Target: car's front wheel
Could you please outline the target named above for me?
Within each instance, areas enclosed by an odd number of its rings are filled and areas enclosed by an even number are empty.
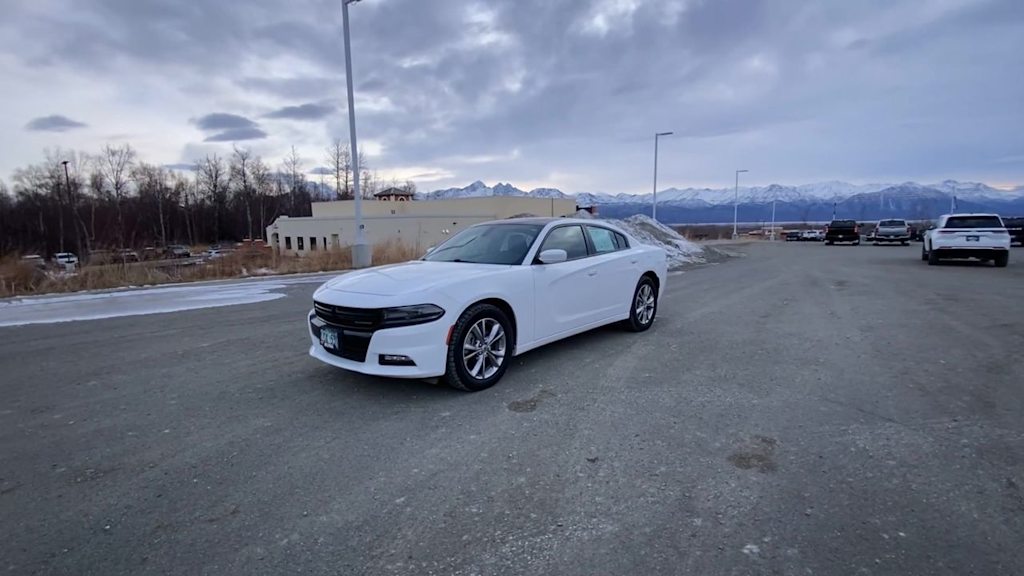
[[[922,244],[921,253],[921,260],[926,262],[929,258],[928,254],[926,250],[924,244]]]
[[[444,379],[451,387],[467,391],[479,391],[493,386],[504,374],[510,361],[513,344],[512,324],[506,314],[499,308],[491,304],[481,303],[472,306],[463,313],[454,326],[448,347],[447,367]]]
[[[651,277],[645,276],[637,284],[630,308],[630,315],[626,325],[632,332],[641,332],[650,328],[655,318],[657,310],[657,288]]]

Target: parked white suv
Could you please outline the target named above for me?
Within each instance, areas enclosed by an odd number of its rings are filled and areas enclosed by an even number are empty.
[[[1007,267],[1010,245],[1010,236],[1000,217],[993,214],[952,214],[942,216],[935,227],[926,231],[922,248],[922,260],[928,261],[929,265],[938,264],[942,259],[961,258],[977,258],[983,262],[994,261],[996,267]]]

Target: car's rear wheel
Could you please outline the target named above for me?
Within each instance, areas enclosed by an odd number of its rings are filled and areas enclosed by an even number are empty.
[[[1000,268],[1008,266],[1008,259],[1009,253],[1002,253],[995,256],[994,261],[995,267],[1000,267]]]
[[[651,328],[657,312],[657,287],[650,277],[644,276],[638,283],[631,302],[629,319],[626,326],[633,332],[641,332]]]
[[[929,251],[927,257],[929,265],[936,265],[940,263],[940,259],[938,253],[934,249]]]
[[[472,306],[463,313],[454,326],[448,348],[447,368],[444,377],[445,382],[455,388],[467,391],[479,391],[493,386],[504,374],[510,361],[514,339],[510,320],[501,309],[491,304],[481,303]]]

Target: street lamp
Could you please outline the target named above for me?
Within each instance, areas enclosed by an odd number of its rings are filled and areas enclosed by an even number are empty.
[[[372,265],[372,253],[369,246],[366,242],[362,214],[359,166],[359,157],[357,147],[351,55],[348,5],[360,0],[342,0],[343,29],[345,56],[346,74],[351,156],[355,167],[355,175],[353,184],[354,200],[354,211],[356,231],[355,243],[352,248],[352,262],[353,268],[364,268]]]
[[[63,201],[58,203],[60,232],[59,236],[60,240],[60,249],[63,253],[65,248],[64,243],[64,239],[63,216],[64,216]],[[66,186],[65,193],[68,200],[70,203],[71,197],[71,191],[68,167],[69,160],[65,160],[61,162],[64,168]]]
[[[668,132],[655,133],[654,171],[653,195],[652,212],[652,219],[657,220],[656,214],[657,206],[657,173],[658,151],[658,137],[671,135],[674,133],[670,131]]]
[[[735,184],[734,207],[734,220],[733,239],[738,238],[738,230],[737,226],[738,222],[738,179],[740,173],[748,172],[750,170],[744,169],[740,169],[735,171]]]

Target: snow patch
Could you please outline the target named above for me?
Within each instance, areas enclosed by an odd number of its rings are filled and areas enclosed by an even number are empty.
[[[705,263],[704,251],[703,247],[686,239],[673,229],[645,215],[634,215],[622,220],[609,219],[608,222],[620,227],[642,243],[663,248],[667,252],[668,268],[676,268],[686,264]]]
[[[0,301],[0,327],[18,326],[33,324],[46,324],[173,312],[272,301],[286,296],[283,291],[287,286],[303,283],[322,282],[326,279],[322,277],[314,277],[267,279],[227,283],[173,286],[99,293],[82,293],[67,295],[14,299]]]

